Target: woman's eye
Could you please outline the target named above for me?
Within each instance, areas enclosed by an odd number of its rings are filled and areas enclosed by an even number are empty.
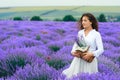
[[[88,20],[82,20],[82,22],[86,22]]]

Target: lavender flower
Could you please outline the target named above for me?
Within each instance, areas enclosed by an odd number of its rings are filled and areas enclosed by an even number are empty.
[[[44,79],[51,80],[65,80],[65,76],[61,75],[60,75],[65,68],[68,68],[73,57],[70,54],[72,46],[74,42],[73,36],[74,38],[76,34],[77,35],[76,23],[74,22],[62,22],[44,21],[40,22],[34,21],[36,22],[22,21],[0,21],[0,80],[41,80],[39,79],[46,80]],[[111,22],[113,23],[108,22],[106,23],[99,23],[99,30],[101,33],[105,50],[103,56],[102,56],[98,58],[99,62],[98,65],[99,73],[95,74],[90,74],[92,75],[81,73],[83,74],[79,74],[72,79],[70,80],[120,80],[120,75],[119,77],[120,71],[120,22]],[[80,36],[76,38],[75,42],[81,47],[90,46],[86,44],[84,39],[83,36]],[[53,63],[54,63],[51,67],[47,64],[46,59]],[[40,35],[40,39],[36,41],[36,35]],[[113,28],[113,27],[117,27],[118,28]],[[49,47],[51,47],[52,46],[51,50]],[[56,71],[55,67],[56,68],[58,69]],[[23,63],[23,64],[20,63],[24,62]]]
[[[89,48],[89,47],[86,43],[84,38],[82,34],[81,36],[76,38],[75,41],[78,46],[80,46],[75,50],[78,50],[82,52],[84,52],[88,50]]]

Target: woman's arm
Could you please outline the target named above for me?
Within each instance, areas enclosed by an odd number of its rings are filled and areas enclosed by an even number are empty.
[[[71,52],[71,54],[75,53],[76,51],[77,46],[76,42],[74,42]]]
[[[104,52],[102,39],[100,33],[98,33],[96,37],[95,43],[96,41],[97,50],[92,52],[95,57],[97,57],[103,53]]]
[[[90,61],[91,62],[94,57],[97,57],[103,53],[104,49],[103,50],[103,45],[100,33],[98,33],[95,39],[95,43],[96,43],[97,50],[96,50],[92,52],[89,52],[83,53],[87,55],[83,56],[83,58],[84,60],[89,62]]]

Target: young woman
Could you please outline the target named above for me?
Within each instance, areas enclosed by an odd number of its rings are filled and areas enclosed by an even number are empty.
[[[74,43],[71,53],[74,57],[73,61],[72,61],[70,66],[69,68],[64,70],[62,73],[62,74],[66,75],[67,78],[70,78],[78,74],[83,73],[89,73],[89,74],[98,72],[98,64],[97,57],[102,54],[104,50],[103,48],[103,44],[101,36],[99,32],[98,31],[98,23],[95,17],[90,13],[87,13],[83,14],[81,18],[78,23],[79,23],[80,27],[80,31],[78,33],[78,37],[80,37],[82,35],[87,45],[89,45],[89,47],[88,51],[84,52],[77,52],[76,49],[78,46],[76,42]]]

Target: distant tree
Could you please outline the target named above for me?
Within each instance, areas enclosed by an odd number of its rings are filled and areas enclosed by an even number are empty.
[[[120,16],[118,16],[117,19],[117,21],[120,21]]]
[[[63,19],[63,21],[76,21],[76,19],[71,15],[66,15]]]
[[[38,16],[34,16],[29,20],[34,21],[42,21],[44,19],[42,19]]]
[[[98,18],[98,21],[101,22],[107,22],[107,21],[104,14],[100,14]]]
[[[53,20],[55,21],[62,21],[62,19],[57,18],[55,19]]]
[[[20,20],[18,21],[24,20],[20,17],[14,17],[13,20]]]

